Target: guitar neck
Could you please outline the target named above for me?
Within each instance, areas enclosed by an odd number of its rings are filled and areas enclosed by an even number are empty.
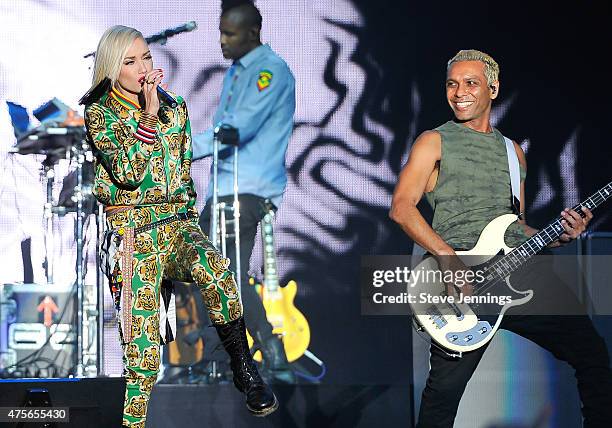
[[[270,209],[265,215],[261,224],[261,231],[263,242],[264,274],[264,286],[267,292],[272,292],[278,291],[279,283],[277,268],[276,257],[274,243],[273,227],[274,211]]]
[[[564,218],[560,216],[542,229],[521,245],[503,257],[499,259],[489,267],[494,275],[500,278],[505,278],[521,266],[525,262],[533,256],[539,253],[546,247],[558,239],[565,231],[561,222]],[[592,211],[612,197],[612,181],[585,200],[571,208],[583,217],[586,215],[582,210],[583,206]]]

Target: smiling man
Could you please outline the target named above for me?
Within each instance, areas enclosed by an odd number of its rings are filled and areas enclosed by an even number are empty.
[[[412,239],[436,258],[442,271],[458,271],[466,268],[456,255],[456,251],[472,249],[485,226],[496,217],[516,211],[524,212],[524,181],[526,173],[526,158],[519,145],[512,143],[520,166],[521,189],[519,205],[511,198],[509,156],[514,155],[511,145],[507,154],[505,138],[490,122],[492,101],[499,95],[499,66],[488,54],[474,50],[464,50],[456,54],[447,64],[446,98],[456,118],[422,134],[416,139],[394,192],[390,215]],[[554,315],[534,313],[518,316],[509,315],[502,320],[501,328],[513,331],[552,352],[554,356],[570,364],[576,371],[585,427],[609,427],[609,412],[612,407],[609,359],[605,343],[595,330],[589,318],[582,313],[570,317],[558,312]],[[487,346],[458,355],[433,345],[430,349],[430,372],[422,397],[418,424],[419,428],[452,427],[462,395]],[[567,301],[571,307],[580,307],[576,299],[550,269],[540,263],[535,263],[526,276],[530,286],[540,285],[533,298],[552,305]],[[562,214],[565,232],[552,246],[558,246],[578,237],[592,218],[591,211],[584,209],[584,219],[574,210],[565,209]],[[523,219],[510,225],[505,235],[505,241],[511,248],[520,245],[536,232]],[[416,206],[425,193],[434,210],[431,227]]]

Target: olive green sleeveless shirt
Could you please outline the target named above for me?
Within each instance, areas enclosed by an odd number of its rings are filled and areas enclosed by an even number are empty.
[[[510,175],[505,141],[501,133],[495,127],[492,133],[484,133],[476,131],[455,122],[450,121],[435,129],[441,135],[441,158],[438,178],[434,189],[425,195],[434,210],[432,228],[454,249],[471,249],[477,242],[481,232],[488,223],[499,215],[512,213]],[[506,230],[505,241],[508,246],[514,247],[525,241],[528,237],[518,223],[514,223]],[[525,170],[521,167],[521,181],[527,176]]]

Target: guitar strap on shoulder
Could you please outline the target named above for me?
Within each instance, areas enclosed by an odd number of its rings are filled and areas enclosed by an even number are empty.
[[[512,140],[504,136],[505,141],[509,167],[510,175],[512,198],[512,204],[514,212],[521,218],[522,214],[520,211],[520,169],[518,157]]]

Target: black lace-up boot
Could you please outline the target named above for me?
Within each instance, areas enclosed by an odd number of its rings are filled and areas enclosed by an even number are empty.
[[[243,317],[225,324],[214,325],[217,331],[225,349],[230,356],[235,387],[246,395],[246,404],[249,411],[256,416],[266,416],[274,411],[278,408],[278,401],[270,388],[265,384],[260,375],[250,353],[246,336],[246,331]]]

